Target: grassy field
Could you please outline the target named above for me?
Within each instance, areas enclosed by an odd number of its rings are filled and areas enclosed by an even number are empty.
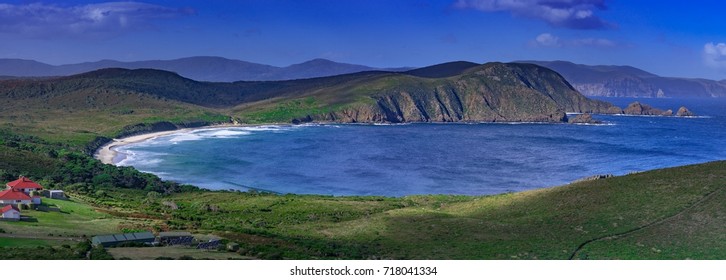
[[[96,209],[86,204],[76,202],[43,198],[43,204],[50,207],[56,207],[60,209],[60,212],[52,211],[24,210],[21,215],[28,218],[28,221],[10,222],[0,222],[0,227],[7,232],[30,237],[31,236],[41,239],[49,237],[59,237],[80,238],[97,234],[110,233],[118,232],[123,224],[131,222],[126,219],[119,218],[100,212]]]
[[[76,201],[46,200],[47,204],[60,208],[62,212],[25,211],[24,214],[38,220],[29,222],[1,222],[0,227],[9,234],[34,233],[37,238],[0,239],[1,246],[18,247],[57,245],[56,241],[45,239],[119,232],[125,229],[142,230],[186,230],[202,234],[213,234],[241,244],[238,253],[203,252],[182,248],[125,248],[109,249],[115,258],[143,259],[192,257],[198,259],[258,258],[265,259],[289,258],[294,259],[569,259],[726,259],[726,203],[726,161],[665,169],[538,190],[481,197],[435,195],[397,198],[375,197],[341,197],[206,191],[150,196],[141,191],[107,190],[102,197],[82,196]],[[117,203],[122,200],[136,203]],[[172,201],[176,209],[168,206]]]
[[[170,247],[147,247],[135,248],[131,247],[121,248],[109,248],[108,251],[114,258],[119,259],[146,260],[151,260],[159,258],[167,258],[178,259],[183,258],[204,259],[218,260],[241,259],[249,259],[248,257],[244,257],[236,253],[231,252],[217,251],[200,250],[193,248],[175,246]]]
[[[713,163],[666,169],[546,189],[484,197],[444,196],[417,196],[398,198],[368,197],[343,197],[280,195],[228,192],[210,192],[178,194],[164,197],[146,207],[158,212],[170,228],[211,232],[240,243],[244,255],[257,258],[332,258],[355,259],[381,258],[408,259],[567,259],[571,257],[582,259],[721,259],[726,258],[724,216],[725,212],[726,162]],[[163,201],[172,201],[180,208],[174,211],[158,204]]]
[[[0,248],[4,248],[11,247],[16,248],[31,247],[44,246],[48,245],[54,242],[50,242],[46,240],[34,239],[25,238],[5,237],[0,237]]]

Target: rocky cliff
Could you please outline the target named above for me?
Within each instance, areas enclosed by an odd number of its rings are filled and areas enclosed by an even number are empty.
[[[549,69],[531,64],[519,64],[490,63],[468,68],[460,74],[450,77],[433,79],[408,75],[396,75],[383,78],[375,83],[380,86],[371,91],[372,85],[366,85],[350,88],[350,92],[360,92],[365,90],[367,96],[373,101],[322,114],[302,116],[296,120],[348,122],[388,122],[392,123],[411,122],[564,122],[568,120],[565,112],[592,113],[606,113],[614,107],[610,103],[588,99],[579,93],[559,74]],[[338,92],[337,95],[347,95],[349,92]]]

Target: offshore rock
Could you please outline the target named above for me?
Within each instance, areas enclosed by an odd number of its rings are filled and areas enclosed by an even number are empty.
[[[683,106],[681,107],[680,107],[676,114],[676,116],[683,117],[696,116],[695,114],[685,107]]]
[[[584,113],[584,114],[577,115],[572,118],[569,119],[568,122],[574,124],[598,124],[602,123],[601,121],[594,119],[593,118],[591,114]]]
[[[630,104],[623,111],[624,114],[633,115],[652,115],[656,116],[659,115],[663,115],[667,112],[660,109],[652,107],[652,106],[638,102],[637,101]]]

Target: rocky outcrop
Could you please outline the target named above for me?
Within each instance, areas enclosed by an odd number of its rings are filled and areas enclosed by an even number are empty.
[[[598,124],[602,123],[601,121],[594,119],[593,118],[591,114],[583,113],[585,114],[580,114],[568,119],[568,122],[574,124]]]
[[[676,114],[676,116],[682,117],[686,117],[695,116],[695,114],[685,107],[683,106],[681,106],[678,110]]]
[[[609,108],[608,109],[605,113],[606,114],[623,114],[623,110],[619,107],[615,106],[613,106]]]
[[[673,116],[673,112],[671,109],[665,110],[665,111],[636,101],[632,103],[625,109],[623,111],[624,114],[633,115],[640,115],[663,116]],[[686,107],[681,106],[675,115],[680,117],[695,116],[695,114],[686,108]]]
[[[557,73],[549,69],[530,64],[487,63],[468,70],[454,77],[425,80],[419,77],[399,75],[387,77],[377,81],[376,85],[383,84],[388,86],[378,88],[368,93],[373,102],[349,106],[329,113],[293,119],[292,122],[302,122],[303,120],[322,121],[375,123],[380,122],[396,123],[411,122],[567,122],[566,112],[587,113],[604,113],[620,109],[606,102],[589,99],[579,93]],[[351,91],[367,91],[371,86],[366,85],[351,89]]]
[[[658,116],[656,115],[665,116],[669,116],[673,113],[671,110],[665,111],[636,101],[630,104],[623,111],[624,114],[633,115],[651,115]]]

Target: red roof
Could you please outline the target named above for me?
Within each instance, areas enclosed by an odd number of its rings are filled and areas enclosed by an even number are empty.
[[[11,210],[11,209],[19,212],[19,210],[16,206],[12,205],[8,205],[6,206],[1,209],[0,208],[0,213],[5,213]]]
[[[0,194],[0,200],[30,200],[31,198],[26,194],[24,192],[12,190],[13,189],[6,189],[8,190],[1,191]]]
[[[29,179],[23,176],[20,177],[20,178],[14,181],[7,183],[7,187],[9,187],[13,189],[43,189],[43,187]]]

